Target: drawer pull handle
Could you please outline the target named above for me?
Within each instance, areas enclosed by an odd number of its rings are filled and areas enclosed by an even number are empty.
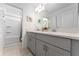
[[[10,28],[12,26],[7,26],[7,28]]]
[[[8,33],[12,33],[10,32],[5,32]]]
[[[43,49],[46,53],[48,50],[48,46],[44,45],[43,44]]]

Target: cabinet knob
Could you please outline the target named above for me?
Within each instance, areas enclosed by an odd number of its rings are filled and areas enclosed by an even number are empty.
[[[43,49],[46,53],[48,50],[48,46],[44,45],[43,44]]]
[[[28,39],[31,41],[31,38]]]

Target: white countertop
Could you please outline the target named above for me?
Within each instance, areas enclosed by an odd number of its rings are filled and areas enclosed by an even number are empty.
[[[49,32],[37,31],[26,31],[29,32],[36,33],[49,35],[55,36],[68,38],[76,40],[79,40],[79,33],[71,33],[59,32]]]

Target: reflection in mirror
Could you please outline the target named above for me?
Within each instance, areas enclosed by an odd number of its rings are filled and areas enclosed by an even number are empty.
[[[47,31],[48,29],[48,19],[44,17],[42,18],[40,18],[37,23],[38,23],[38,30]]]

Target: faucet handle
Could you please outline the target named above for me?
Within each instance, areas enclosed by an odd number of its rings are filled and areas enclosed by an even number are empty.
[[[56,29],[51,30],[54,32],[56,32]]]

